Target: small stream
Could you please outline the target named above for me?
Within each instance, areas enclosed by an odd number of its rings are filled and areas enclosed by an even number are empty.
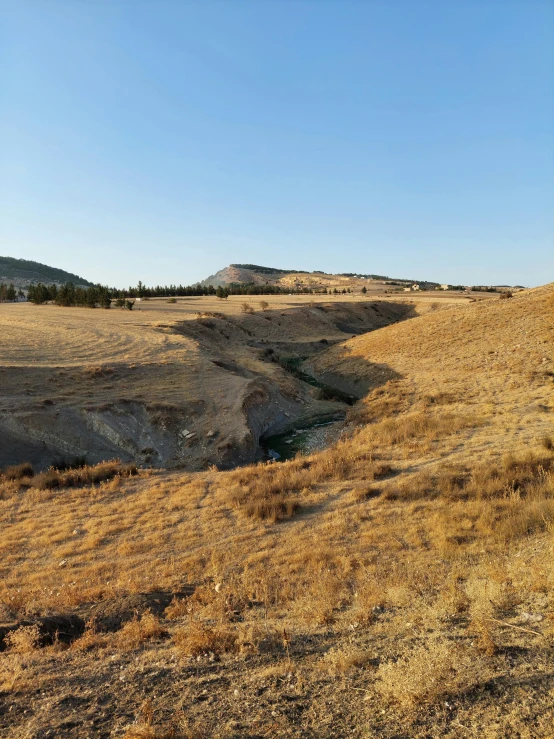
[[[321,382],[301,369],[301,364],[307,357],[280,357],[279,362],[281,366],[300,380],[320,390],[322,399],[337,401],[337,412],[320,417],[306,426],[290,429],[286,432],[264,437],[259,441],[266,460],[283,461],[292,459],[299,454],[308,454],[323,449],[336,440],[339,430],[345,415],[346,406],[356,402],[356,398]]]
[[[301,364],[308,357],[282,357],[278,360],[282,367],[299,379],[314,387],[320,389],[322,393],[322,398],[328,400],[333,400],[341,402],[351,406],[357,401],[357,398],[329,385],[323,383],[311,375],[305,372],[301,368]]]
[[[266,459],[277,461],[285,461],[293,458],[300,454],[308,454],[323,449],[331,443],[342,420],[336,420],[321,421],[310,426],[263,438],[260,443]]]

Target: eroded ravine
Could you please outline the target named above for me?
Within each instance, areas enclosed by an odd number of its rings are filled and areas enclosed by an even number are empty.
[[[413,316],[415,311],[410,304],[363,302],[307,304],[285,310],[272,309],[238,316],[217,312],[202,313],[192,320],[145,321],[144,316],[133,325],[113,310],[93,327],[101,350],[93,364],[80,364],[68,346],[66,364],[37,366],[32,361],[32,348],[18,347],[18,366],[0,366],[0,466],[29,461],[39,470],[47,467],[55,460],[85,457],[90,464],[117,457],[146,466],[199,470],[211,465],[226,468],[264,458],[268,438],[292,433],[291,453],[305,439],[304,449],[309,449],[309,428],[322,437],[320,424],[342,419],[349,404],[364,394],[363,388],[343,389],[337,381],[312,377],[309,362],[332,346],[358,335]],[[48,307],[29,307],[48,319],[51,315],[59,325],[67,314],[70,338],[77,333],[70,321],[91,320],[91,312]],[[111,355],[108,344],[123,319],[137,362],[130,349],[129,356]],[[88,348],[87,363],[93,352]]]

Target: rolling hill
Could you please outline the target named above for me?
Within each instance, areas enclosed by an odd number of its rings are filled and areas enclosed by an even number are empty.
[[[77,275],[58,268],[51,267],[34,261],[9,257],[0,257],[0,282],[10,282],[19,287],[27,285],[31,282],[41,282],[50,284],[55,283],[59,285],[70,281],[76,285],[85,286],[92,286],[93,283]]]

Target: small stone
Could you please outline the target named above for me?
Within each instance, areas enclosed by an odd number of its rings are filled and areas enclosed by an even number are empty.
[[[67,561],[66,559],[62,559],[59,564],[60,567],[65,567],[67,565]]]
[[[213,430],[209,430],[206,435],[208,437],[206,438],[211,438],[215,436],[215,431]]]
[[[520,622],[527,623],[537,623],[543,620],[543,615],[534,613],[522,612],[519,618]]]

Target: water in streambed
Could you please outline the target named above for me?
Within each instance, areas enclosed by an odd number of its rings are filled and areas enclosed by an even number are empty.
[[[261,444],[267,459],[272,459],[276,461],[283,461],[294,458],[299,454],[309,454],[324,448],[334,441],[338,437],[339,425],[343,422],[336,420],[331,420],[317,423],[309,427],[294,430],[262,439]]]

